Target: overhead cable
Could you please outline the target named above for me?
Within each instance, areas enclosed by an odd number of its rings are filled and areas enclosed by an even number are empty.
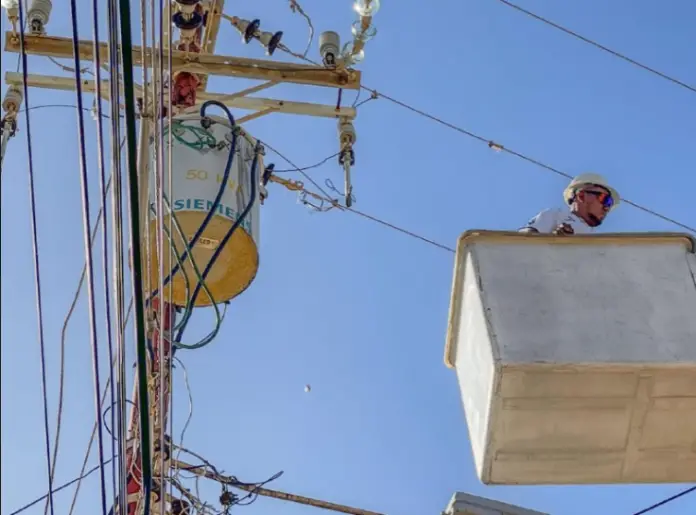
[[[106,338],[109,357],[109,376],[108,381],[111,406],[113,407],[116,403],[114,368],[112,361],[114,356],[111,311],[111,296],[109,278],[108,228],[106,216],[101,217],[102,227],[102,256],[105,321]],[[99,182],[101,202],[100,212],[105,214],[107,203],[108,188],[105,171],[104,118],[101,94],[95,94],[97,135],[97,152],[99,171]],[[99,0],[92,0],[93,41],[95,77],[95,90],[99,92],[102,82],[102,76],[101,45],[99,29],[100,14],[99,9]],[[111,451],[111,477],[112,495],[115,500],[118,496],[116,458],[118,454],[116,446],[117,442],[112,437],[110,441]],[[115,428],[117,416],[113,408],[110,413],[111,427]],[[101,411],[102,404],[99,400],[99,393],[97,389],[97,410]],[[90,247],[93,243],[94,237],[90,237],[89,241]],[[99,458],[103,463],[104,458],[101,454]],[[82,117],[82,112],[77,114]]]
[[[308,194],[316,199],[330,204],[337,209],[353,213],[357,215],[396,231],[429,244],[433,246],[449,252],[454,253],[455,249],[409,230],[386,221],[377,217],[361,211],[341,205],[334,199],[308,174],[304,170],[293,163],[290,159],[273,147],[264,141],[262,144],[276,154],[314,185],[324,194],[322,195],[310,191],[304,188],[288,188]],[[277,181],[286,185],[288,181],[282,180]]]
[[[684,88],[696,93],[696,87],[685,83],[675,78],[639,62],[607,47],[591,39],[581,35],[554,22],[538,15],[506,0],[497,0],[505,5],[512,8],[559,30],[595,47],[642,69]]]
[[[37,504],[48,497],[52,497],[56,493],[86,478],[101,468],[102,468],[108,464],[110,460],[94,467],[82,475],[52,490],[40,497],[9,514],[10,515],[17,515],[22,512]]]
[[[59,376],[58,400],[56,429],[54,440],[52,478],[54,477],[61,432],[64,401],[65,371],[65,355],[67,339],[67,330],[81,293],[87,271],[87,264],[85,263],[82,270],[73,298],[63,323],[60,342]],[[104,214],[104,205],[98,211],[91,237],[93,243],[100,227],[100,222]],[[111,183],[111,176],[105,186],[106,190],[109,190]],[[107,382],[112,385],[114,380],[111,373]],[[92,439],[96,433],[96,421],[95,427]],[[102,399],[102,406],[105,400]],[[113,460],[112,465],[116,463]]]
[[[52,468],[47,390],[46,367],[46,359],[44,333],[39,253],[35,191],[30,116],[29,111],[25,109],[26,135],[28,158],[28,167],[30,198],[32,242],[34,254],[33,264],[34,268],[38,336],[40,352],[41,375],[43,403],[44,433],[48,478],[48,489],[47,502],[51,515],[55,513],[52,491],[53,487]],[[25,104],[29,109],[28,64],[27,54],[24,43],[24,2],[19,2],[20,55],[23,78],[24,100]]]
[[[486,143],[489,147],[499,151],[507,153],[567,179],[572,179],[573,176],[559,169],[526,155],[508,148],[502,145],[440,118],[390,96],[364,86],[360,86],[376,96],[382,98],[451,129],[481,142]],[[696,234],[696,227],[691,226],[646,207],[626,199],[622,199],[622,202],[674,225]]]
[[[491,148],[510,154],[563,177],[571,179],[573,176],[556,168],[518,152],[504,147],[475,133],[440,118],[371,88],[362,85],[359,87],[371,93],[371,99],[382,98],[438,123],[467,136],[487,144]],[[627,204],[667,222],[696,234],[696,228],[688,225],[648,208],[626,199],[621,199]],[[647,67],[590,40],[587,42],[663,77],[696,92],[695,88]],[[586,41],[587,39],[528,12],[505,0],[499,0],[539,19]],[[288,53],[310,63],[319,66],[316,62],[289,51]],[[365,101],[357,105],[362,105]]]
[[[120,88],[121,76],[120,72],[118,11],[117,0],[107,0],[107,35],[108,65],[112,80],[109,81],[109,93],[111,133],[111,164],[113,183],[111,199],[111,212],[113,232],[113,243],[112,247],[113,263],[112,281],[114,286],[114,311],[116,326],[120,328],[125,327],[128,314],[124,315],[125,303],[124,272],[123,223],[122,181],[121,172],[121,149],[125,143],[125,138],[121,138]],[[127,488],[127,430],[126,401],[127,397],[126,384],[126,351],[123,330],[116,331],[115,343],[117,359],[116,398],[118,404],[116,415],[118,427],[116,432],[119,445],[117,468],[118,472],[118,513],[127,514],[126,494]]]
[[[652,511],[686,495],[693,492],[696,492],[696,486],[693,486],[665,499],[642,510],[633,514],[634,515],[643,515]]]
[[[85,261],[87,265],[87,289],[89,324],[93,371],[95,412],[98,428],[97,433],[99,462],[104,463],[102,410],[100,401],[101,387],[98,338],[97,333],[97,321],[95,295],[94,261],[92,252],[91,223],[85,130],[84,123],[82,84],[80,65],[79,38],[76,0],[70,0],[72,39],[74,58],[76,103],[78,107],[77,112],[78,151],[82,201],[83,233],[84,241]],[[102,512],[106,515],[107,509],[106,474],[102,467],[100,471],[100,487]]]
[[[145,302],[143,288],[143,262],[140,236],[141,232],[140,219],[146,215],[140,213],[139,204],[140,195],[136,141],[136,133],[133,67],[133,49],[131,29],[131,17],[130,2],[126,0],[119,0],[120,28],[121,43],[120,48],[123,76],[127,150],[127,159],[130,219],[131,228],[130,237],[132,264],[132,284],[135,314],[138,399],[139,407],[138,411],[140,426],[140,441],[143,493],[143,515],[150,515],[151,511],[152,473],[151,434],[149,410],[146,328],[144,309]]]

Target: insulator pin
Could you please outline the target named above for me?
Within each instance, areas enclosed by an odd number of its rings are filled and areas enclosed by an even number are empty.
[[[27,15],[29,24],[33,35],[41,35],[45,33],[45,26],[48,24],[52,10],[52,0],[33,0],[33,1]]]
[[[20,88],[13,85],[8,88],[5,95],[5,98],[3,99],[2,108],[6,113],[11,114],[16,114],[19,110],[23,101],[23,94]]]

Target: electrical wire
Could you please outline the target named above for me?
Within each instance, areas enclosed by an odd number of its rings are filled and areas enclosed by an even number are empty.
[[[579,34],[556,23],[540,16],[513,3],[507,0],[497,0],[501,3],[524,14],[591,45],[629,63],[686,89],[696,93],[696,87],[692,86],[666,74],[639,62],[607,47],[593,40]]]
[[[95,92],[97,139],[97,154],[99,170],[99,185],[101,201],[100,212],[105,212],[106,208],[108,191],[106,179],[104,149],[104,139],[102,97],[100,93],[102,80],[101,43],[99,29],[99,0],[92,0],[92,9]],[[112,334],[111,306],[109,280],[107,273],[109,269],[108,242],[108,228],[106,216],[102,216],[102,255],[104,302],[104,315],[109,362],[111,365],[114,355],[114,350]],[[111,442],[112,494],[114,499],[118,496],[116,466],[116,442],[112,437]],[[113,364],[109,367],[109,376],[108,380],[111,405],[112,409],[116,402],[115,391],[114,369]],[[115,429],[116,417],[115,410],[111,409],[111,427]],[[94,237],[88,239],[91,246]],[[98,403],[97,409],[100,409],[101,403]],[[100,456],[100,461],[104,461],[103,456]]]
[[[257,142],[255,150],[255,154],[250,169],[250,188],[249,201],[220,242],[213,253],[203,272],[201,280],[198,281],[190,301],[194,305],[203,283],[224,248],[237,229],[244,221],[256,201],[258,176],[257,171],[259,159],[261,151],[261,143]],[[186,325],[182,324],[175,338],[175,342],[180,342]],[[225,178],[222,184],[224,185],[227,183]]]
[[[326,193],[322,196],[309,191],[303,187],[298,190],[310,195],[318,200],[329,203],[332,206],[342,211],[346,211],[350,212],[391,229],[433,246],[449,252],[454,253],[455,249],[446,245],[433,240],[369,214],[356,209],[343,206],[339,204]],[[293,170],[299,172],[306,178],[316,185],[316,183],[304,170],[297,166],[285,155],[264,142],[264,145],[276,154],[287,163],[294,168]]]
[[[41,105],[34,106],[27,108],[26,110],[34,110],[46,108],[69,108],[73,110],[78,109],[78,106],[71,104],[47,104]],[[84,107],[81,109],[86,112],[92,112],[92,110]],[[107,115],[101,115],[106,118],[110,117]],[[21,109],[19,112],[23,112],[25,109]]]
[[[168,198],[173,198],[173,141],[172,134],[169,132],[166,144],[167,148],[167,156]],[[170,400],[171,400],[169,412],[169,434],[174,435],[174,401],[173,374],[173,365],[172,360],[169,360]],[[167,47],[167,61],[166,68],[168,77],[173,77],[173,31],[169,30],[167,34],[166,49]],[[171,127],[173,122],[173,107],[172,94],[167,95],[166,111],[167,127]],[[205,44],[203,49],[212,53],[214,51],[215,41],[210,41],[210,32],[205,30]],[[163,13],[167,20],[172,20],[172,2],[166,2],[166,8]],[[170,288],[167,301],[170,306],[173,305],[173,289]],[[211,12],[215,13],[219,9],[218,0],[213,0]],[[169,247],[169,262],[171,262],[175,253],[172,244]],[[169,233],[171,234],[174,223],[173,217],[170,216],[168,226]],[[174,489],[173,483],[170,480],[169,489],[169,494],[173,497]],[[188,388],[187,373],[185,375],[186,384]],[[172,215],[174,211],[170,209]],[[169,469],[171,475],[171,465]]]
[[[83,224],[85,259],[87,266],[87,291],[91,349],[92,347],[93,379],[94,383],[96,418],[98,426],[97,433],[99,462],[104,463],[103,435],[100,399],[101,385],[99,365],[99,349],[97,331],[97,322],[95,296],[95,285],[91,235],[90,209],[88,180],[86,143],[84,122],[81,73],[80,68],[79,36],[78,31],[77,6],[76,0],[70,0],[72,39],[74,58],[76,102],[77,106],[79,165],[81,183]],[[107,509],[106,476],[103,468],[100,472],[100,487],[102,511],[106,515]],[[100,44],[97,40],[96,45]]]
[[[372,97],[359,103],[357,107],[372,99],[382,98],[422,116],[467,136],[487,144],[490,147],[507,153],[568,179],[572,180],[573,176],[558,169],[523,154],[507,148],[495,142],[440,118],[371,88],[361,85],[360,89],[370,92]],[[685,224],[651,209],[626,199],[621,199],[624,203],[662,220],[696,234],[696,227]],[[675,81],[681,85],[696,92],[695,88],[665,76],[669,80]],[[632,62],[661,76],[660,72],[647,68],[639,63]],[[504,0],[498,0],[513,7],[518,8],[514,5]],[[288,50],[289,54],[302,58],[302,57]],[[312,60],[303,57],[305,61],[315,64]],[[610,50],[600,46],[604,50],[614,53]],[[279,169],[278,173],[288,171]],[[620,54],[615,55],[628,59]],[[591,44],[597,44],[588,39]],[[560,30],[566,30],[559,26]],[[584,38],[573,33],[577,37]]]
[[[155,188],[158,215],[157,220],[157,251],[160,258],[159,264],[158,284],[162,292],[165,271],[164,266],[164,235],[165,231],[164,220],[164,160],[163,144],[164,140],[164,90],[165,86],[164,73],[164,29],[165,25],[164,12],[164,0],[151,0],[153,48],[157,48],[156,69],[158,73],[158,80],[153,81],[154,91],[157,102],[155,132],[154,136],[156,177],[155,182]],[[159,513],[165,513],[165,471],[169,476],[170,468],[165,469],[166,442],[165,442],[167,406],[173,403],[167,401],[171,399],[172,387],[172,367],[171,359],[176,350],[169,341],[166,349],[164,330],[160,330],[152,336],[158,335],[158,341],[157,349],[160,354],[158,361],[159,383],[159,435],[155,435],[159,439],[160,503]],[[160,320],[164,320],[165,308],[170,319],[170,324],[174,322],[175,312],[171,304],[159,303]],[[159,32],[156,28],[156,20],[159,13]],[[158,31],[159,45],[155,40]],[[165,392],[165,380],[168,386]],[[171,17],[166,21],[171,24]]]
[[[205,337],[194,344],[185,344],[180,341],[173,342],[174,348],[195,349],[200,348],[211,342],[219,332],[226,314],[227,308],[227,302],[221,314],[217,302],[206,284],[195,260],[191,252],[191,245],[186,243],[187,239],[180,224],[176,215],[172,209],[171,205],[167,196],[164,196],[164,202],[168,209],[174,225],[180,238],[186,247],[190,261],[198,282],[201,286],[209,299],[212,306],[215,311],[216,319],[216,324],[214,329]],[[173,332],[186,325],[192,314],[193,302],[187,299],[184,315],[179,323],[175,324],[171,332]],[[183,262],[177,252],[175,255],[177,261],[177,265],[184,275],[185,287],[185,297],[190,300],[190,281],[183,267]],[[168,228],[163,228],[171,247],[176,248]]]
[[[487,144],[490,147],[505,152],[563,177],[572,180],[573,176],[521,153],[514,151],[463,128],[394,98],[377,90],[361,85],[359,89],[371,92],[371,98],[357,104],[358,95],[355,102],[357,107],[372,99],[382,98],[422,116],[467,136]],[[696,234],[696,228],[688,225],[641,205],[626,199],[622,199],[626,204],[691,232]],[[316,65],[314,61],[285,49],[280,48],[290,54]],[[689,89],[696,89],[683,83],[676,82]],[[620,54],[615,54],[621,58],[628,59]],[[604,50],[614,53],[610,50],[600,46]],[[670,77],[664,76],[669,80],[676,81]],[[647,69],[655,73],[662,74],[651,69]],[[594,41],[588,40],[588,42],[597,45]],[[634,61],[637,66],[645,67]],[[509,6],[518,8],[513,3]],[[507,4],[505,0],[498,0]],[[566,30],[559,26],[560,30]],[[577,37],[584,38],[573,33]]]
[[[384,99],[451,129],[481,142],[485,143],[491,148],[507,153],[567,179],[572,179],[573,176],[554,167],[521,153],[508,148],[492,140],[489,140],[479,135],[424,111],[390,96],[364,86],[361,86],[373,95]],[[634,202],[627,199],[622,199],[622,202],[662,220],[696,234],[696,227],[685,224],[677,220]]]
[[[132,262],[132,286],[136,317],[135,321],[136,337],[138,389],[140,432],[140,443],[143,489],[143,515],[151,515],[152,467],[150,432],[146,331],[144,308],[143,278],[140,233],[139,190],[136,143],[134,86],[133,73],[133,50],[131,30],[130,0],[119,0],[120,27],[121,43],[120,47],[121,61],[123,68],[123,82],[126,123],[128,182],[130,217],[130,238]],[[120,498],[125,498],[125,492],[121,492]]]
[[[61,63],[56,59],[52,57],[48,56],[49,61],[50,61],[58,67],[64,71],[68,73],[74,73],[75,69],[71,67],[64,65]],[[81,73],[85,73],[88,74],[93,75],[91,71],[90,71],[88,67],[85,67],[80,69]]]
[[[81,480],[85,477],[85,472],[90,455],[97,430],[97,424],[95,421],[91,434],[79,476],[77,486],[75,490],[68,515],[72,515],[76,506],[81,484]],[[105,404],[107,393],[109,392],[112,376],[110,376],[104,388],[104,391],[101,398],[101,402],[100,406],[103,408]],[[132,304],[132,300],[131,300],[125,320],[124,324],[120,329],[120,333],[124,333],[125,329]],[[118,356],[113,356],[111,361],[112,368],[118,359]],[[77,290],[76,294],[79,294],[81,285]],[[116,458],[111,458],[112,463]]]
[[[85,473],[70,481],[52,490],[40,497],[16,510],[10,513],[9,515],[16,515],[32,507],[45,499],[52,497],[53,495],[86,478],[95,472],[107,465],[111,460],[97,465]]]
[[[60,344],[59,373],[59,384],[57,413],[56,432],[54,438],[54,444],[52,477],[55,477],[55,470],[60,440],[64,399],[65,369],[65,354],[67,339],[67,329],[77,304],[84,282],[87,270],[87,264],[85,263],[69,308],[64,320],[61,332]],[[93,242],[99,230],[100,219],[104,216],[105,205],[102,205],[98,211],[91,237],[91,241]],[[105,186],[107,192],[111,187],[111,176]],[[109,383],[113,385],[113,378],[110,377]]]
[[[118,513],[127,514],[126,495],[127,487],[126,402],[126,352],[124,340],[124,333],[133,303],[132,297],[126,314],[124,314],[125,303],[124,276],[122,180],[121,175],[121,149],[127,140],[121,138],[120,85],[121,81],[119,54],[119,33],[117,0],[107,0],[107,39],[108,67],[111,78],[109,82],[109,92],[111,132],[111,161],[113,184],[111,199],[111,209],[113,233],[112,259],[113,265],[112,277],[114,296],[115,323],[121,330],[117,331],[115,341],[117,360],[116,396],[117,404],[116,416],[118,425],[117,436],[119,447],[117,468],[118,472]]]
[[[676,494],[646,508],[640,511],[633,514],[634,515],[643,515],[652,511],[684,496],[688,494],[696,491],[696,486],[693,486],[682,491]]]
[[[308,41],[305,50],[303,53],[298,56],[305,59],[311,47],[314,36],[314,27],[312,21],[310,17],[303,9],[299,3],[295,0],[289,0],[289,7],[293,13],[297,13],[304,17],[308,25],[309,33]]]
[[[236,150],[238,132],[234,117],[227,106],[220,102],[215,100],[208,100],[200,107],[200,116],[204,118],[207,107],[214,105],[220,107],[225,113],[230,125],[233,129],[232,136],[232,140],[228,157],[223,175],[218,192],[211,207],[194,235],[190,240],[187,248],[179,259],[182,263],[189,254],[189,248],[197,242],[214,215],[214,213],[220,203],[226,187],[231,169]],[[177,264],[164,280],[162,285],[166,286],[172,279],[179,269]],[[156,297],[160,289],[155,289],[150,295],[149,300]],[[175,343],[180,339],[176,338],[174,344]]]
[[[323,165],[329,161],[339,156],[341,152],[337,152],[312,165],[307,166],[303,167],[293,168],[286,169],[274,170],[274,173],[281,173],[296,172],[307,171],[312,169],[317,168]]]
[[[29,111],[25,110],[26,134],[28,161],[32,241],[34,256],[33,262],[34,268],[38,336],[40,355],[44,427],[44,434],[48,479],[48,489],[47,502],[51,515],[54,515],[53,485],[49,422],[46,371],[46,359],[43,320],[43,313],[41,287],[36,206],[33,161],[33,152],[31,134],[30,116]],[[23,79],[24,99],[25,105],[29,108],[28,65],[27,55],[24,43],[24,5],[22,1],[18,2],[20,33],[20,54]]]
[[[189,403],[189,411],[185,422],[180,435],[179,442],[179,448],[177,456],[181,453],[181,448],[184,442],[186,432],[191,421],[193,416],[193,397],[189,380],[188,372],[183,362],[177,358],[174,358],[182,370]]]

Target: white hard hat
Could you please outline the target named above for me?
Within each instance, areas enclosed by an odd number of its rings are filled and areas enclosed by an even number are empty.
[[[614,202],[611,209],[615,208],[620,202],[620,195],[614,188],[610,186],[602,175],[594,173],[585,173],[575,177],[569,184],[564,191],[564,198],[567,204],[571,204],[573,201],[575,193],[580,187],[588,185],[595,185],[603,187],[610,192]]]

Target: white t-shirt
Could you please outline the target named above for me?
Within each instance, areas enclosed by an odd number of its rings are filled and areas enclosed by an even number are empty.
[[[593,232],[593,228],[589,226],[581,219],[566,209],[554,208],[550,208],[542,211],[529,221],[523,229],[528,228],[534,228],[540,233],[552,233],[560,224],[568,224],[574,230],[574,234],[585,234]]]

